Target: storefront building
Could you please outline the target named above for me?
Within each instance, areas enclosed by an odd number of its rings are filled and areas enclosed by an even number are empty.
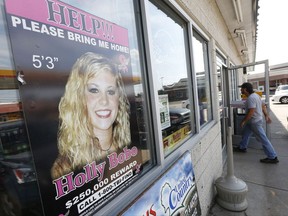
[[[134,1],[128,0],[85,1],[73,0],[16,0],[0,0],[1,15],[0,22],[1,58],[0,63],[1,110],[0,181],[0,215],[136,215],[207,215],[215,194],[214,182],[222,173],[226,157],[226,129],[231,115],[226,111],[230,101],[239,98],[238,84],[244,80],[242,75],[228,68],[255,61],[258,0],[209,1],[169,0],[165,1],[147,0]]]
[[[279,85],[283,85],[288,84],[288,63],[281,63],[283,64],[271,65],[269,69],[269,79],[270,95],[272,95],[276,92],[275,91]],[[260,72],[261,73],[254,73],[248,74],[247,78],[249,82],[251,82],[255,88],[256,89],[263,91],[263,86],[265,86],[265,78],[264,74]]]

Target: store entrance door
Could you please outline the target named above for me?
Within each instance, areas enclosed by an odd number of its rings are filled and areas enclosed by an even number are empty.
[[[230,99],[229,96],[229,84],[228,69],[222,64],[218,63],[217,65],[218,89],[219,112],[221,127],[221,136],[223,155],[224,160],[226,157],[227,133],[227,129],[229,125],[229,110],[228,108]]]
[[[235,74],[235,80],[240,79],[237,85],[241,85],[244,82],[249,82],[253,85],[253,89],[261,95],[262,101],[266,104],[267,112],[270,113],[270,99],[269,101],[270,96],[269,73],[269,61],[267,60],[257,62],[235,66],[227,68],[229,74]],[[244,104],[238,102],[241,101],[240,89],[236,87],[230,91],[230,95],[232,95],[232,98],[228,100],[229,102],[227,106],[232,108],[234,121],[234,134],[241,135],[241,131],[239,127],[239,123],[241,122],[241,116],[242,112],[238,112],[244,109]],[[270,139],[270,129],[269,124],[265,124],[264,126],[266,130],[266,134]],[[229,109],[229,113],[230,111],[232,109]],[[231,124],[231,122],[228,123]]]

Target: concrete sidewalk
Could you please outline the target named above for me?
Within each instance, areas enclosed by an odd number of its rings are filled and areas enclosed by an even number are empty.
[[[247,153],[233,153],[234,163],[234,174],[236,177],[245,181],[248,187],[247,199],[248,207],[245,211],[240,212],[236,212],[225,210],[216,203],[214,203],[208,215],[209,216],[288,216],[288,120],[288,105],[284,104],[270,103],[271,110],[270,114],[272,121],[270,125],[270,130],[271,132],[270,139],[278,155],[279,163],[277,164],[264,164],[259,162],[259,160],[266,157],[263,151],[261,144],[254,139],[249,144]],[[233,145],[236,145],[241,141],[233,138]]]

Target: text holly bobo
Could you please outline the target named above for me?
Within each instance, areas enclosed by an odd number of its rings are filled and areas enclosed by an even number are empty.
[[[97,164],[95,160],[93,162],[83,167],[84,172],[80,172],[75,177],[73,172],[67,174],[53,181],[54,186],[55,184],[56,194],[57,192],[56,200],[66,195],[87,183],[97,178],[98,182],[99,182],[103,179],[106,162],[105,161],[99,164]],[[123,152],[119,153],[119,156],[118,154],[114,152],[107,156],[109,164],[109,170],[111,170],[117,167],[118,165],[123,163],[131,158],[136,156],[138,152],[137,146],[136,148],[135,146],[130,149],[127,149],[127,147],[123,148]]]

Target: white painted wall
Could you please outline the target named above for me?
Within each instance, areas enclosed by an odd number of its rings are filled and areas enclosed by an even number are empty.
[[[197,187],[199,195],[202,215],[207,215],[215,196],[215,190],[214,183],[217,178],[223,174],[221,134],[221,131],[218,112],[218,97],[216,75],[217,74],[216,67],[216,47],[222,51],[234,64],[243,64],[237,51],[236,46],[233,41],[218,7],[214,0],[176,0],[175,2],[189,15],[197,27],[209,37],[210,49],[211,75],[213,79],[212,89],[214,101],[214,108],[213,113],[216,119],[216,124],[203,133],[203,132],[200,133],[201,137],[199,142],[193,146],[192,155]]]

